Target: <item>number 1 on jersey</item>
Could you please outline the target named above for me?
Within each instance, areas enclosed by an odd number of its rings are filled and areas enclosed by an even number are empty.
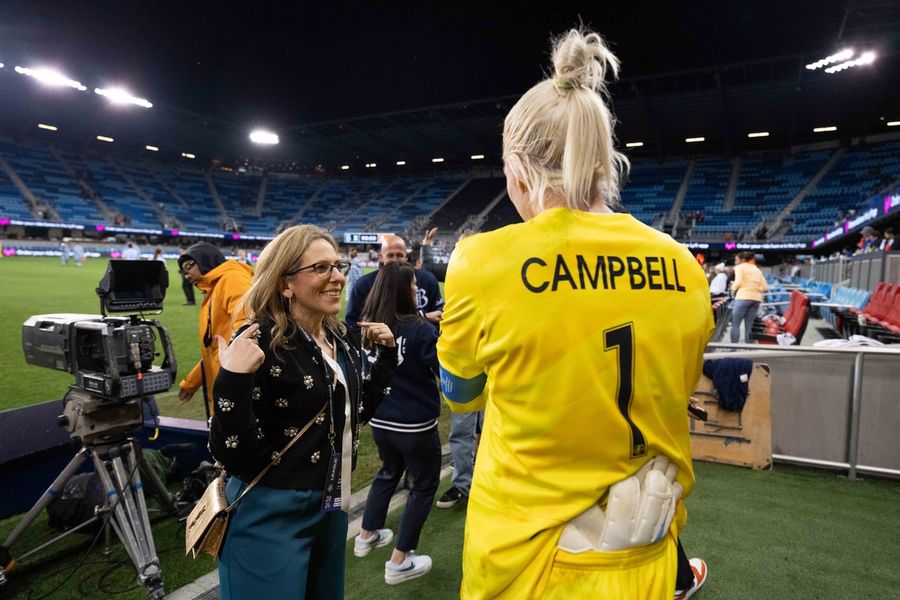
[[[616,400],[618,408],[630,428],[631,440],[630,457],[634,458],[645,455],[647,451],[645,438],[639,428],[632,421],[629,412],[633,397],[634,383],[634,339],[633,324],[630,322],[604,331],[604,351],[617,349],[618,376]]]

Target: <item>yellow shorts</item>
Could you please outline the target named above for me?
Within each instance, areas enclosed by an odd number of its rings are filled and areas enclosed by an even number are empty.
[[[557,548],[552,564],[542,579],[535,594],[535,598],[568,600],[579,598],[595,600],[670,600],[674,594],[677,565],[677,546],[674,536],[670,534],[654,545],[612,552],[588,552],[573,554]]]

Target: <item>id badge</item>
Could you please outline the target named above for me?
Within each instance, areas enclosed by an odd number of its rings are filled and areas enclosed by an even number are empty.
[[[329,512],[340,511],[342,507],[341,476],[341,459],[342,453],[338,452],[333,452],[330,459],[326,476],[322,508],[321,512]]]

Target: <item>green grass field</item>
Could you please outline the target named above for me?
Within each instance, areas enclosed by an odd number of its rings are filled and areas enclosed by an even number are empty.
[[[698,487],[688,501],[689,523],[683,539],[688,554],[703,556],[710,566],[710,580],[697,600],[761,598],[803,600],[830,598],[900,598],[900,569],[896,568],[899,533],[900,482],[874,480],[849,481],[832,473],[781,466],[762,472],[697,462]],[[57,260],[38,258],[2,258],[0,268],[4,284],[0,293],[0,383],[5,393],[0,399],[2,410],[61,397],[72,378],[68,374],[26,365],[21,352],[21,324],[28,315],[59,312],[98,313],[98,302],[94,290],[105,268],[105,261],[90,261],[81,269],[60,267]],[[87,554],[89,537],[78,535],[23,562],[0,593],[1,597],[20,599],[43,597],[65,579],[65,585],[50,598],[116,598],[134,600],[146,597],[141,589],[134,587],[133,574],[118,543],[109,557],[101,553],[100,545]],[[458,597],[465,510],[434,510],[426,523],[419,551],[435,558],[434,570],[424,578],[393,587],[383,583],[383,565],[391,549],[380,548],[364,559],[354,558],[348,545],[347,599],[448,599]],[[183,526],[171,517],[155,520],[153,530],[169,593],[215,568],[207,558],[195,561],[183,557]],[[181,374],[198,359],[197,306],[185,307],[179,285],[170,288],[164,313],[159,317],[171,333]],[[379,461],[366,432],[353,489],[368,485]],[[203,409],[198,399],[182,408],[173,393],[157,396],[163,415],[203,418]],[[20,552],[33,547],[51,535],[43,513],[15,547]],[[0,521],[0,540],[18,523],[18,517]],[[447,440],[447,414],[441,419],[442,439]],[[392,514],[387,525],[396,529],[398,514]],[[174,264],[170,264],[170,278],[176,284]]]
[[[687,502],[689,521],[682,540],[688,556],[701,556],[707,561],[710,573],[706,586],[694,597],[698,600],[779,599],[791,600],[848,599],[884,599],[900,597],[900,576],[897,555],[900,526],[896,511],[900,501],[900,482],[872,480],[851,481],[827,472],[780,466],[771,471],[755,471],[723,465],[696,462],[697,487]],[[347,548],[346,596],[348,600],[449,600],[458,597],[465,511],[456,508],[445,510],[434,509],[426,522],[418,551],[433,557],[433,571],[420,579],[389,587],[383,581],[384,562],[390,558],[390,547],[379,548],[363,559],[353,557],[351,543]],[[390,516],[388,524],[396,532],[398,514]]]
[[[23,322],[31,315],[54,313],[74,313],[99,314],[99,301],[95,290],[107,266],[107,260],[88,260],[82,268],[76,268],[71,260],[66,268],[56,258],[8,257],[0,259],[0,324],[0,387],[3,391],[0,401],[0,411],[61,398],[74,378],[70,374],[26,364],[22,351],[21,332]],[[199,359],[198,306],[183,306],[184,299],[175,262],[168,261],[170,284],[162,315],[146,315],[161,320],[171,335],[178,364],[178,378],[182,377]],[[162,412],[168,416],[205,419],[199,394],[188,404],[182,407],[177,400],[177,393],[157,395]]]

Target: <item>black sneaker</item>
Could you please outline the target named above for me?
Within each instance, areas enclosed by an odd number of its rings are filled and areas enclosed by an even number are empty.
[[[451,508],[453,507],[462,501],[463,502],[467,499],[467,495],[454,486],[446,491],[438,500],[436,504],[437,508]]]

